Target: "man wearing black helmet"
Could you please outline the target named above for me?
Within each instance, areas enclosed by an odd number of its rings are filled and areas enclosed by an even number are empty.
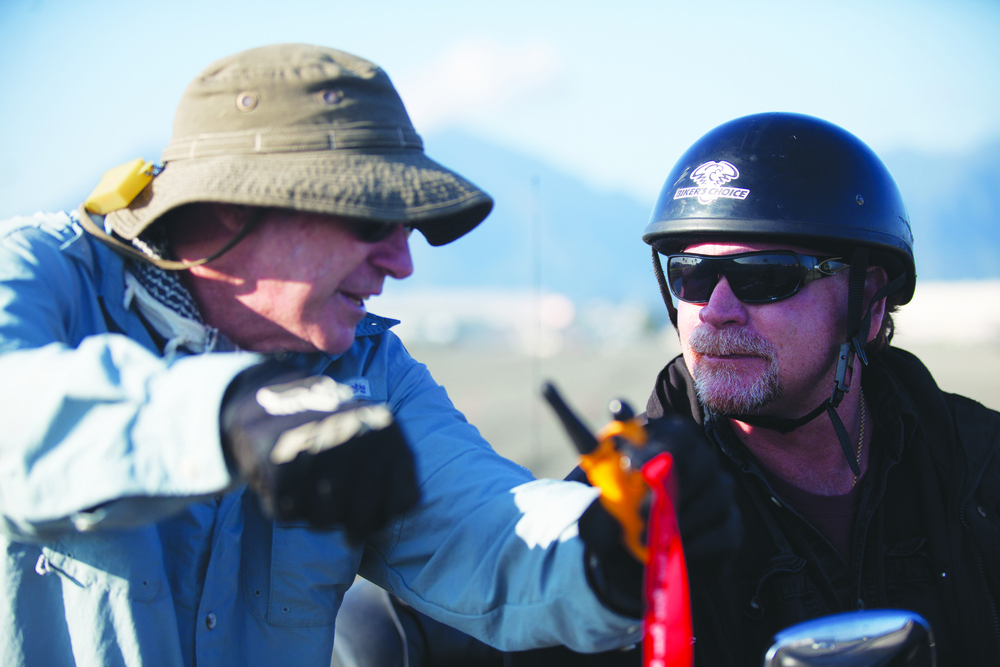
[[[709,132],[684,154],[669,175],[642,238],[650,245],[663,299],[679,335],[682,353],[661,371],[647,406],[648,419],[674,413],[697,420],[736,481],[746,534],[736,565],[723,578],[691,582],[696,664],[709,666],[759,664],[777,631],[798,622],[829,614],[867,608],[901,608],[917,612],[930,622],[937,644],[938,665],[996,664],[1000,644],[1000,414],[969,399],[941,391],[918,358],[891,346],[893,310],[911,300],[916,284],[909,219],[897,187],[882,161],[856,137],[829,122],[797,114],[767,113],[736,119]],[[585,657],[552,649],[508,656],[509,664],[640,664],[639,651]]]

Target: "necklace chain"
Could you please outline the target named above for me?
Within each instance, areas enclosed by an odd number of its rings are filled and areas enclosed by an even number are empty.
[[[865,402],[863,390],[861,388],[860,397],[861,411],[860,426],[860,430],[858,442],[856,450],[856,458],[859,471],[861,466],[861,455],[863,444],[865,429]],[[856,485],[858,478],[855,474],[852,486]]]

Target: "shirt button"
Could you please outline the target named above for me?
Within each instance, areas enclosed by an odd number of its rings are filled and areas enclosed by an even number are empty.
[[[210,630],[214,629],[217,624],[217,616],[213,613],[209,613],[206,617],[205,621],[206,623],[206,627]]]

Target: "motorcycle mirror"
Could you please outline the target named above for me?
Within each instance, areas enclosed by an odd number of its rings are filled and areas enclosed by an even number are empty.
[[[936,667],[935,645],[931,627],[924,618],[913,612],[902,610],[866,610],[832,615],[794,625],[776,634],[772,646],[765,655],[762,667],[836,667],[849,665],[855,667]]]

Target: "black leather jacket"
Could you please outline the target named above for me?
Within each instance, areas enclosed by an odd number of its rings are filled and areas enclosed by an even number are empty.
[[[709,585],[692,591],[696,663],[701,666],[759,665],[775,633],[795,623],[829,614],[863,608],[900,608],[915,611],[929,620],[936,638],[939,665],[1000,665],[1000,414],[964,397],[942,392],[921,362],[907,352],[891,348],[875,356],[862,378],[873,416],[874,436],[854,531],[851,563],[773,491],[754,459],[724,424],[704,420],[682,359],[677,358],[661,371],[646,410],[650,420],[672,411],[693,416],[724,454],[725,463],[737,479],[737,495],[745,526],[745,542],[732,571]],[[558,648],[507,655],[508,665],[641,665],[641,650],[584,657]]]

